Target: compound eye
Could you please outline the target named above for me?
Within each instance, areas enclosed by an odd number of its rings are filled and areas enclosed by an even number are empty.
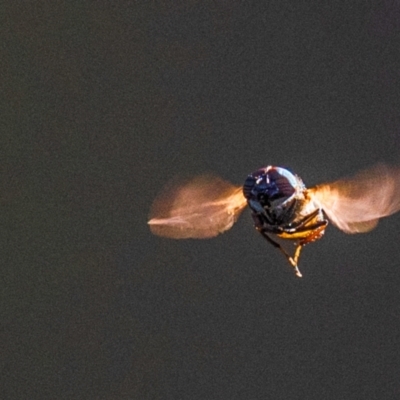
[[[253,192],[253,190],[256,184],[256,178],[253,173],[247,177],[243,186],[243,193],[246,199],[250,200],[251,199],[254,197]]]
[[[291,196],[295,193],[296,189],[295,187],[296,183],[295,179],[292,180],[289,171],[285,170],[281,168],[272,169],[267,172],[266,176],[267,186],[275,188],[271,194],[271,200],[282,198],[287,198]]]

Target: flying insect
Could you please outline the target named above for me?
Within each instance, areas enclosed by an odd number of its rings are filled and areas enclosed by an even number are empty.
[[[380,218],[388,216],[400,210],[400,168],[379,164],[352,177],[320,185],[307,189],[301,178],[286,168],[275,166],[269,166],[261,168],[247,176],[243,186],[235,186],[220,178],[206,175],[164,189],[153,203],[148,223],[152,232],[157,235],[176,239],[193,238],[211,238],[231,228],[246,205],[250,208],[255,228],[271,244],[282,252],[298,277],[302,276],[298,266],[301,250],[307,244],[322,238],[329,221],[339,229],[349,234],[367,232],[376,226]],[[292,256],[282,245],[291,241],[295,248]]]

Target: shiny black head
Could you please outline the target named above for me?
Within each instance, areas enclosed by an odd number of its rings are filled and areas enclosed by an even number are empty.
[[[243,187],[243,193],[246,198],[251,209],[254,213],[268,215],[271,223],[281,223],[285,216],[290,217],[288,214],[294,208],[296,201],[296,195],[305,188],[300,178],[283,168],[279,167],[268,166],[257,171],[248,176]]]

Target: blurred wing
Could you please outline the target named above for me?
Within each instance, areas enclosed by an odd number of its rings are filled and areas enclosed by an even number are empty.
[[[377,224],[379,219],[383,217],[388,216],[400,210],[400,167],[391,167],[379,164],[358,174],[351,178],[341,180],[331,183],[321,185],[308,189],[318,207],[322,208],[332,223],[342,230],[348,233],[353,233],[366,232],[372,230]]]
[[[156,199],[152,206],[148,223],[152,232],[157,235],[178,239],[187,238],[208,238],[213,237],[231,228],[240,213],[246,205],[246,200],[242,193],[242,188],[234,186],[220,178],[209,176],[201,176],[188,182],[165,189]]]

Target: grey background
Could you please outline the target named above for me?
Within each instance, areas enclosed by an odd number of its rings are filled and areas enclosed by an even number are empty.
[[[1,14],[0,255],[1,330],[0,347],[2,399],[391,399],[400,397],[400,370],[399,215],[383,220],[375,231],[365,235],[346,236],[330,225],[323,240],[306,247],[299,263],[305,278],[297,280],[281,255],[266,243],[253,228],[248,210],[230,231],[212,240],[173,241],[152,236],[146,224],[149,207],[158,192],[170,178],[211,172],[240,185],[248,173],[268,164],[287,166],[300,175],[308,186],[350,174],[379,161],[397,163],[400,155],[400,7],[397,1],[284,1],[250,2],[228,1],[53,1],[4,3]]]

